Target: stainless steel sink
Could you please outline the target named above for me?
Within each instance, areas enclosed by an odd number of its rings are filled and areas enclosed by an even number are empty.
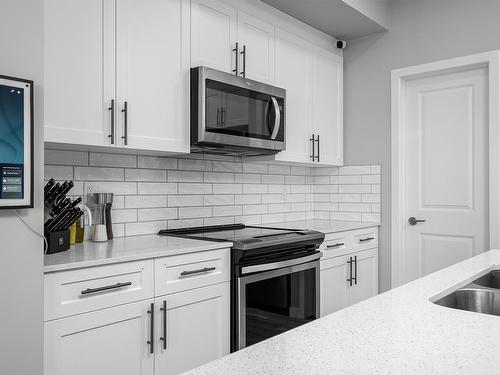
[[[475,280],[474,281],[473,283],[483,287],[493,288],[496,289],[500,289],[500,270],[493,270],[479,278]]]
[[[434,302],[439,305],[445,307],[469,311],[487,314],[500,316],[500,270],[492,270],[469,284],[450,293]]]

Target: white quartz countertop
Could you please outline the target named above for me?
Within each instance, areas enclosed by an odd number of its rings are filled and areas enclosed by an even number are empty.
[[[307,229],[316,230],[325,233],[324,234],[341,232],[353,230],[380,226],[380,223],[370,222],[340,221],[336,220],[304,220],[302,221],[293,221],[277,223],[267,224],[262,225],[264,226],[268,226],[295,229]]]
[[[500,374],[500,317],[442,307],[434,304],[429,299],[437,295],[442,296],[451,291],[458,284],[465,285],[486,269],[500,264],[500,250],[492,250],[465,261],[412,282],[257,344],[191,371],[190,375],[213,374],[266,374],[307,375],[318,374],[470,374]]]
[[[115,263],[145,259],[203,251],[232,246],[231,242],[215,242],[186,239],[175,237],[159,236],[155,234],[149,235],[117,238],[104,243],[97,243],[90,241],[85,241],[80,244],[73,245],[70,250],[54,254],[45,255],[44,262],[44,273]],[[297,229],[314,229],[326,233],[339,232],[377,226],[377,223],[366,223],[343,221],[317,220],[308,220],[265,224],[261,226]]]
[[[44,273],[108,264],[161,257],[217,249],[233,246],[231,242],[220,242],[204,241],[156,235],[145,235],[143,236],[138,236],[118,238],[102,243],[97,243],[90,241],[85,241],[79,244],[73,245],[70,250],[44,256]]]

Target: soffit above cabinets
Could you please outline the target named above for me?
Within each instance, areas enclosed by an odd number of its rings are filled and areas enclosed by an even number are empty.
[[[288,14],[336,38],[344,40],[350,40],[371,34],[389,30],[390,24],[390,4],[391,0],[281,0],[262,0],[263,2]]]

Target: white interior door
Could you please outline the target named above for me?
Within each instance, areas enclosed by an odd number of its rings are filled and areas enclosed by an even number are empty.
[[[118,109],[117,124],[118,145],[138,149],[177,152],[189,152],[189,137],[187,124],[188,110],[189,54],[189,39],[186,35],[189,30],[189,0],[118,0],[117,5],[117,100]],[[127,124],[125,128],[125,116],[124,107],[127,102]]]
[[[423,78],[417,78],[405,82],[402,97],[403,102],[402,137],[404,143],[403,177],[405,225],[404,234],[404,248],[402,252],[402,282],[407,282],[455,263],[487,250],[489,246],[488,175],[488,68],[476,66],[458,71],[436,72]],[[426,221],[412,225],[407,221],[411,217]]]

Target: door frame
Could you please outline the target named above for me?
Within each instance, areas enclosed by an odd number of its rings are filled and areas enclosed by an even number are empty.
[[[489,100],[489,210],[490,248],[500,247],[500,233],[497,229],[500,224],[500,94],[500,52],[499,50],[445,60],[393,70],[391,72],[391,284],[392,288],[401,285],[403,277],[404,252],[406,219],[404,215],[405,209],[405,177],[406,167],[404,162],[405,152],[405,135],[403,125],[405,82],[410,79],[421,78],[438,73],[453,72],[484,66],[488,68]]]

